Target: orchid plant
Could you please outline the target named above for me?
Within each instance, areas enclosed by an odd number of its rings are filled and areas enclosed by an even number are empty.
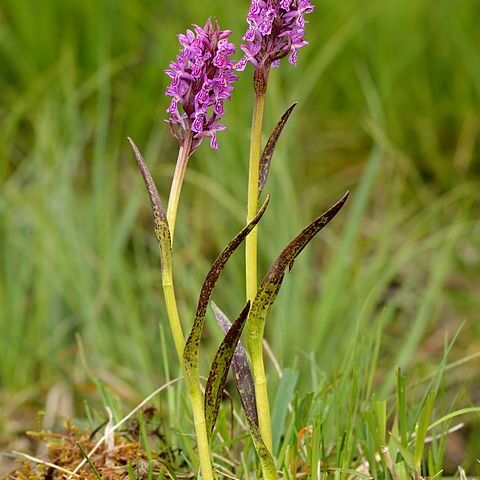
[[[266,319],[279,291],[287,268],[291,269],[296,258],[317,233],[339,212],[348,198],[348,192],[332,207],[313,221],[281,251],[258,287],[257,276],[257,226],[268,207],[268,195],[259,209],[259,201],[265,185],[276,144],[295,106],[291,106],[279,120],[262,151],[263,115],[270,68],[278,68],[282,59],[288,57],[290,63],[296,65],[298,50],[307,44],[305,37],[305,16],[315,10],[310,0],[252,0],[247,19],[249,26],[243,38],[243,57],[235,62],[232,58],[237,48],[229,41],[231,31],[221,29],[217,20],[208,19],[203,28],[197,25],[178,36],[182,49],[165,73],[172,79],[165,95],[172,97],[167,113],[170,130],[179,143],[179,151],[166,211],[153,179],[138,148],[129,138],[150,199],[156,237],[160,247],[162,283],[169,323],[178,357],[183,370],[186,387],[192,407],[201,473],[203,480],[216,479],[211,456],[210,444],[220,406],[228,371],[232,368],[244,413],[247,419],[252,440],[258,455],[264,479],[272,480],[278,477],[273,455],[270,413],[262,347]],[[224,115],[224,103],[231,98],[237,71],[244,71],[249,63],[254,69],[254,98],[250,153],[246,225],[221,252],[207,274],[199,296],[196,313],[189,334],[185,337],[179,315],[174,288],[172,248],[180,194],[189,158],[207,137],[213,150],[218,148],[217,133],[225,129],[221,122]],[[225,335],[213,360],[204,393],[200,382],[199,353],[206,313],[215,286],[229,258],[245,240],[246,244],[246,303],[233,324],[217,305],[212,303],[213,312]],[[246,350],[239,339],[245,327],[247,336]]]

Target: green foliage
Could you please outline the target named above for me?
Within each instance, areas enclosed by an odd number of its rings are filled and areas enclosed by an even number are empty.
[[[205,411],[207,426],[207,431],[211,434],[214,428],[217,418],[229,369],[247,318],[251,303],[247,302],[247,304],[226,334],[216,354],[211,366],[205,389]]]
[[[239,341],[236,348],[231,362],[231,366],[236,386],[245,415],[258,427],[258,417],[255,394],[254,383],[246,351],[241,341]],[[212,302],[212,307],[216,319],[225,335],[230,331],[232,325],[229,319],[220,309],[216,304]]]
[[[270,268],[262,281],[255,299],[253,302],[248,318],[249,327],[248,338],[249,349],[252,356],[252,362],[255,362],[255,355],[262,355],[262,342],[266,319],[276,299],[283,281],[287,268],[291,270],[295,261],[298,256],[319,231],[323,229],[336,215],[341,209],[347,200],[348,192],[333,206],[327,211],[318,217],[306,227],[284,248]]]
[[[285,369],[282,374],[273,404],[272,415],[272,426],[273,448],[273,453],[278,454],[278,449],[280,445],[281,438],[284,432],[286,419],[289,405],[292,399],[298,378],[298,372],[289,369]]]
[[[259,169],[259,183],[258,188],[259,196],[261,195],[269,174],[272,159],[277,143],[284,128],[294,109],[298,105],[295,102],[282,116],[272,132],[264,148],[260,158]]]
[[[253,220],[237,234],[234,238],[223,250],[212,265],[206,276],[199,296],[195,318],[193,322],[190,334],[186,342],[183,356],[186,375],[195,379],[199,374],[199,356],[200,344],[205,321],[205,317],[208,305],[214,288],[227,262],[231,256],[258,223],[264,214],[269,202],[269,196],[264,203]]]

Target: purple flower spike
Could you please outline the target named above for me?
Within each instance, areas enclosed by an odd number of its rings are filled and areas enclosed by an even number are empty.
[[[170,115],[168,121],[172,133],[182,145],[192,137],[192,143],[190,153],[194,151],[206,137],[210,138],[211,147],[217,150],[218,146],[216,132],[226,129],[220,122],[224,114],[224,101],[230,99],[233,88],[233,83],[238,79],[234,72],[234,63],[229,57],[235,53],[235,46],[227,40],[231,33],[229,30],[220,30],[217,20],[208,19],[203,29],[194,24],[194,31],[188,29],[185,35],[181,34],[177,37],[182,47],[180,53],[165,72],[172,80],[166,91],[166,95],[173,97],[167,111]]]
[[[253,64],[256,70],[256,88],[261,90],[266,87],[266,81],[270,66],[278,67],[281,59],[288,56],[291,64],[295,65],[297,61],[297,54],[299,49],[308,44],[305,38],[305,15],[313,12],[314,8],[310,0],[252,0],[247,19],[249,26],[243,38],[245,42],[241,47],[246,55],[234,66],[238,70],[244,70],[248,62]]]

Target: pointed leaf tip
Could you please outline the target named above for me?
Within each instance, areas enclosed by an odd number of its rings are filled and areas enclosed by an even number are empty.
[[[284,113],[272,132],[260,158],[259,177],[259,197],[262,192],[267,180],[269,173],[272,158],[279,138],[290,116],[297,104],[296,102],[290,106],[288,110]]]
[[[349,195],[349,191],[347,191],[331,208],[318,217],[297,236],[284,250],[280,255],[291,247],[292,256],[288,266],[290,272],[293,267],[295,260],[298,256],[318,232],[326,226],[340,211],[348,199]]]
[[[313,221],[288,244],[281,252],[266,274],[258,290],[250,311],[248,320],[249,326],[249,333],[248,337],[249,347],[251,351],[256,348],[261,344],[266,319],[274,302],[277,297],[284,278],[286,269],[291,269],[296,258],[315,236],[321,230],[332,220],[341,209],[347,200],[349,194],[347,192],[341,199],[328,210]]]
[[[149,199],[151,207],[153,218],[155,235],[160,247],[161,253],[162,269],[171,268],[171,243],[170,230],[168,224],[167,217],[156,185],[139,149],[131,138],[127,137],[133,149],[137,164],[143,178]]]
[[[206,311],[214,288],[227,262],[231,256],[258,223],[264,214],[269,202],[268,196],[257,214],[249,224],[243,228],[227,246],[223,250],[212,265],[204,281],[199,297],[196,314],[191,331],[185,345],[183,356],[186,375],[197,375],[198,365],[199,347],[204,326]]]

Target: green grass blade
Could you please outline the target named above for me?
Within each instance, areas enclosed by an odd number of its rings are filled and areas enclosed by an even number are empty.
[[[411,477],[408,471],[408,467],[404,461],[400,462],[399,462],[394,465],[395,474],[396,474],[398,480],[411,480]]]
[[[408,444],[407,425],[406,402],[406,377],[402,373],[401,368],[398,368],[397,373],[397,409],[398,427],[401,441],[402,445],[406,447]]]
[[[443,416],[431,424],[429,425],[427,430],[430,430],[436,427],[437,427],[443,423],[448,421],[459,416],[460,416],[471,413],[476,413],[480,414],[480,407],[468,407],[466,408],[460,409]]]
[[[332,470],[330,471],[337,473],[343,473],[353,477],[354,478],[368,479],[373,480],[372,476],[364,472],[357,470],[345,468],[332,468],[328,470]]]
[[[406,447],[402,445],[401,441],[399,441],[394,435],[390,435],[390,443],[396,448],[397,448],[400,453],[408,466],[412,468],[414,468],[415,459],[414,458],[414,454]]]
[[[290,369],[283,369],[282,376],[276,395],[272,411],[272,430],[273,450],[274,454],[277,454],[281,438],[285,428],[285,421],[287,414],[289,405],[292,399],[299,376],[298,372]]]
[[[353,248],[357,239],[368,204],[373,191],[374,182],[380,170],[383,151],[378,147],[374,147],[371,153],[360,182],[352,198],[352,203],[348,213],[344,229],[339,244],[336,248],[334,259],[325,273],[324,277],[325,285],[329,286],[323,293],[318,315],[323,320],[319,324],[316,333],[317,338],[324,339],[336,318],[337,300],[338,292],[345,288],[345,272],[349,255]]]
[[[103,480],[103,478],[89,457],[88,454],[80,443],[77,440],[76,444],[80,450],[86,461],[92,470],[97,480]]]
[[[384,446],[386,442],[386,434],[387,418],[386,407],[387,409],[386,401],[376,401],[372,403],[375,414],[377,423],[378,432],[378,436],[381,446]]]
[[[415,442],[414,465],[418,472],[420,472],[421,465],[425,444],[426,436],[436,396],[436,390],[431,390],[428,394],[422,407],[418,422],[416,428]]]

